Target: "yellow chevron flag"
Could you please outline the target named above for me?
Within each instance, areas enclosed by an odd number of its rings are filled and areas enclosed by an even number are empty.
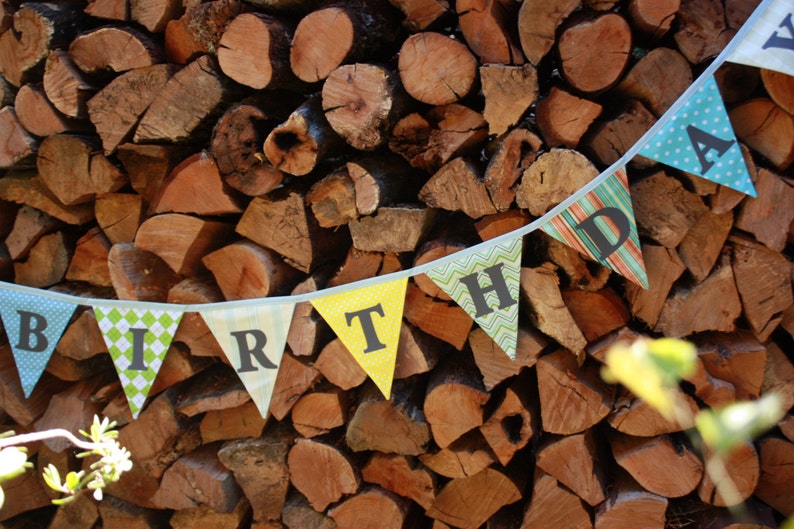
[[[389,400],[393,379],[407,283],[407,277],[393,281],[347,291],[314,300],[310,302],[327,322],[363,369],[374,382],[386,398]]]

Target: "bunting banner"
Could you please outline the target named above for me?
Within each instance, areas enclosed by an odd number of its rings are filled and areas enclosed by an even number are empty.
[[[515,359],[518,323],[522,237],[517,237],[508,241],[485,249],[479,252],[434,268],[426,273],[438,286],[469,314],[475,321],[511,359]]]
[[[314,307],[326,321],[352,355],[380,390],[386,399],[390,398],[394,372],[407,284],[407,277],[395,280],[319,298],[311,301]]]
[[[540,227],[542,231],[582,253],[590,256],[621,275],[648,290],[648,281],[640,247],[635,218],[629,192],[627,176],[624,169],[620,169],[607,178],[594,189]]]
[[[134,419],[138,416],[160,369],[182,316],[182,311],[129,308],[95,305],[93,308],[98,325],[117,371]]]
[[[78,304],[10,290],[0,290],[0,313],[10,344],[25,397],[29,397],[45,368],[54,350],[73,314]]]
[[[726,61],[772,70],[794,76],[794,0],[774,0],[751,27],[746,35],[728,57]]]
[[[201,311],[201,315],[249,393],[263,418],[267,418],[271,399],[286,343],[295,304],[287,303],[277,305],[249,306]]]
[[[716,82],[713,76],[710,76],[656,134],[640,149],[639,153],[653,160],[731,188],[753,197],[757,196]]]

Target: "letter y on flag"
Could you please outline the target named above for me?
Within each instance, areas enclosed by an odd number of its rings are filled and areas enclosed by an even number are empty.
[[[794,77],[794,3],[790,0],[774,0],[760,15],[746,35],[727,59],[727,61],[777,71]]]
[[[25,398],[28,398],[42,374],[60,338],[78,304],[11,290],[0,289],[0,312],[16,364]]]
[[[515,359],[516,353],[518,318],[518,302],[520,286],[520,266],[523,238],[519,236],[506,242],[489,247],[482,251],[445,264],[428,271],[427,275],[448,295],[470,315],[475,321],[497,344],[511,359]]]
[[[231,308],[205,310],[200,313],[252,398],[263,418],[267,417],[276,379],[283,354],[295,304],[286,303],[277,305],[246,306]]]
[[[641,250],[625,171],[621,169],[608,177],[594,189],[540,227],[542,231],[582,253],[590,256],[625,277],[647,289],[648,281]]]
[[[404,305],[407,278],[404,278],[330,295],[310,302],[326,321],[359,364],[388,400],[392,385]]]

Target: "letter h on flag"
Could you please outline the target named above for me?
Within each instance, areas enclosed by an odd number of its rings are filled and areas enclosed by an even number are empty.
[[[629,192],[627,176],[624,170],[620,169],[608,177],[594,189],[540,227],[542,231],[584,254],[593,257],[606,266],[643,287],[648,288],[647,276],[640,248],[633,209]]]

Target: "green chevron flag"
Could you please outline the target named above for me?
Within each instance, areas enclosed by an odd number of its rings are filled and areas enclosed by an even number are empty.
[[[96,319],[117,371],[128,401],[133,418],[137,418],[160,369],[182,316],[182,312],[178,311],[150,310],[101,306],[93,306]]]
[[[516,351],[519,304],[520,265],[522,248],[522,236],[432,269],[427,274],[439,287],[466,311],[511,359],[515,359]]]

